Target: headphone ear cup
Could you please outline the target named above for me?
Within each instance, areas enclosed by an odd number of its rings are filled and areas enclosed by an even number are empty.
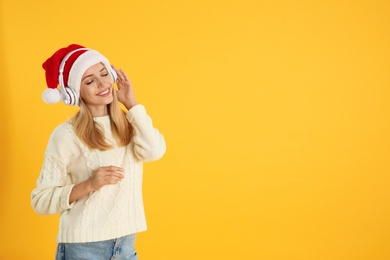
[[[71,88],[67,87],[65,87],[66,92],[68,99],[63,101],[68,105],[72,106],[76,104],[76,97],[75,93]]]
[[[116,82],[116,81],[118,77],[116,72],[112,67],[110,70],[111,76],[114,82]]]

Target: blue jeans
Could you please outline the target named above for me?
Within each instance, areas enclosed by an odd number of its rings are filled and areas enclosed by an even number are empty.
[[[134,248],[135,236],[134,234],[132,235],[126,236],[115,239],[103,241],[96,242],[76,243],[59,243],[57,249],[56,260],[138,260],[137,254]]]

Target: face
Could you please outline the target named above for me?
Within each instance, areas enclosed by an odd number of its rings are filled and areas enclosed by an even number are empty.
[[[111,77],[108,71],[102,63],[97,63],[86,70],[82,77],[80,88],[80,96],[85,104],[90,110],[93,116],[100,116],[107,115],[107,105],[113,101],[113,97],[112,93],[113,89],[113,82]]]

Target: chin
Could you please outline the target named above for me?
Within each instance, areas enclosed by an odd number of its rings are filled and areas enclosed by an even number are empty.
[[[111,104],[114,100],[112,97],[108,99],[105,103],[107,105]]]

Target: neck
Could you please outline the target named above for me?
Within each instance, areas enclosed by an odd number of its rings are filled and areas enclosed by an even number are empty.
[[[99,117],[108,115],[108,110],[107,105],[102,105],[104,106],[87,106],[90,111],[92,116],[95,117]]]

